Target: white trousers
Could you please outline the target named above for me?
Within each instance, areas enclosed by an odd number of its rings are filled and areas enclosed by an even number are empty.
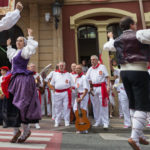
[[[80,108],[81,108],[85,110],[86,110],[87,114],[88,112],[88,105],[89,95],[87,94],[81,102],[80,104]],[[77,107],[77,103],[75,99],[74,108],[74,113],[78,108]]]
[[[70,123],[70,109],[68,107],[68,93],[66,92],[59,93],[55,92],[55,97],[54,95],[55,103],[55,123],[59,124],[61,121],[62,115],[64,118],[65,123]]]
[[[55,94],[53,90],[51,90],[51,97],[52,109],[52,119],[56,118],[55,117],[55,102],[54,97],[55,99]]]
[[[124,116],[124,125],[129,126],[131,126],[131,120],[129,106],[129,102],[127,97],[122,95],[119,96],[121,107],[122,107],[122,111]]]
[[[47,113],[48,116],[51,115],[51,106],[49,100],[49,96],[48,91],[49,89],[46,88],[44,94],[42,94],[42,102],[41,103],[42,115],[46,114],[45,113],[45,106],[46,104]],[[50,92],[51,91],[49,91],[49,92]],[[45,102],[46,100],[46,103]]]
[[[118,93],[118,101],[119,111],[119,115],[122,116],[123,116],[123,112],[122,108],[121,99]]]
[[[91,96],[91,100],[93,108],[93,111],[95,122],[100,125],[109,125],[109,113],[108,106],[104,107],[102,105],[102,97],[103,96],[99,95],[95,94],[97,95]]]

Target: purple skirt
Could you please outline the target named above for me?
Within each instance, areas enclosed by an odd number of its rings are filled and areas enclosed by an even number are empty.
[[[9,85],[8,91],[13,95],[13,102],[12,100],[13,105],[19,109],[20,113],[21,121],[23,122],[27,122],[29,123],[34,121],[35,120],[40,120],[41,118],[41,107],[37,92],[36,87],[35,81],[32,75],[16,74],[18,75],[12,75],[11,81]]]

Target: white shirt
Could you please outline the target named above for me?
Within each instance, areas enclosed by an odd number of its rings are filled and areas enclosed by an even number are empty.
[[[148,72],[150,76],[150,69],[148,69]]]
[[[147,63],[145,62],[132,62],[134,63],[121,64],[121,70],[136,70],[143,71],[147,71]],[[150,44],[150,29],[146,29],[144,30],[140,30],[136,32],[136,36],[137,40],[140,40],[138,41],[144,44]],[[103,49],[107,51],[116,51],[116,47],[115,49],[114,44],[115,40],[111,38],[109,41],[104,44]],[[127,30],[123,32],[129,31]]]
[[[72,78],[69,72],[64,73],[54,72],[53,77],[50,83],[53,87],[54,85],[54,88],[59,90],[66,89],[71,88],[69,87],[74,87],[74,83]]]
[[[70,73],[71,76],[74,82],[75,82],[75,80],[78,75],[79,74],[76,74]]]
[[[144,30],[140,30],[136,32],[136,36],[137,40],[139,40],[141,43],[146,44],[150,44],[150,29],[146,29]],[[110,37],[109,41],[104,44],[103,49],[107,51],[116,51],[115,46],[114,48],[114,44],[115,40],[111,38]],[[125,32],[128,30],[124,31]]]
[[[55,71],[51,71],[47,76],[44,81],[47,82],[51,79],[52,79],[53,75]]]
[[[7,30],[14,26],[16,24],[20,17],[20,12],[17,8],[16,10],[12,12],[8,12],[5,17],[3,17],[0,21],[0,32],[4,30]]]
[[[101,83],[106,81],[106,77],[108,77],[109,76],[106,68],[104,65],[100,64],[98,68],[94,69],[91,67],[88,71],[86,75],[87,79],[90,81],[92,81],[92,84],[96,84]]]
[[[25,59],[29,59],[32,55],[36,53],[36,49],[38,46],[38,42],[34,40],[33,41],[33,37],[28,37],[27,44],[22,50],[21,56]],[[10,62],[11,62],[14,57],[18,54],[20,50],[13,49],[11,46],[8,46],[7,49],[7,56]]]
[[[90,91],[90,86],[88,81],[85,75],[83,75],[79,78],[76,78],[75,85],[75,87],[79,93],[83,93],[86,89],[89,91]]]

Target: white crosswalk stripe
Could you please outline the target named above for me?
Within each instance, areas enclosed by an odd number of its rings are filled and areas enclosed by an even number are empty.
[[[33,144],[33,143],[31,144],[27,143],[29,144],[24,143],[22,144],[14,143],[4,142],[0,142],[0,148],[22,148],[26,149],[24,148],[29,149],[45,149],[47,145],[45,144]]]
[[[44,150],[47,146],[47,145],[52,139],[54,135],[53,133],[45,132],[39,131],[41,132],[33,131],[32,131],[31,135],[27,140],[25,143],[20,143],[22,144],[16,143],[11,143],[9,142],[12,137],[13,133],[13,131],[8,131],[10,130],[4,131],[6,130],[1,130],[0,133],[0,149],[5,148],[11,149],[12,148],[25,149],[29,150],[27,149],[39,150],[37,149]],[[41,144],[43,142],[45,143],[43,144]],[[45,142],[47,143],[46,145]]]
[[[126,137],[122,137],[124,136],[113,133],[100,133],[99,135],[105,140],[110,140],[114,141],[112,140],[117,141],[126,141],[129,139]],[[146,140],[150,142],[150,135],[146,135],[146,136],[148,139]]]

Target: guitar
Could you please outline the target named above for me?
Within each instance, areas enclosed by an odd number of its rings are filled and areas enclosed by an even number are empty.
[[[89,129],[91,125],[90,122],[87,117],[87,112],[83,109],[80,108],[80,102],[78,102],[77,105],[78,105],[77,108],[78,108],[75,112],[76,119],[75,124],[76,129],[79,131],[84,131]]]

